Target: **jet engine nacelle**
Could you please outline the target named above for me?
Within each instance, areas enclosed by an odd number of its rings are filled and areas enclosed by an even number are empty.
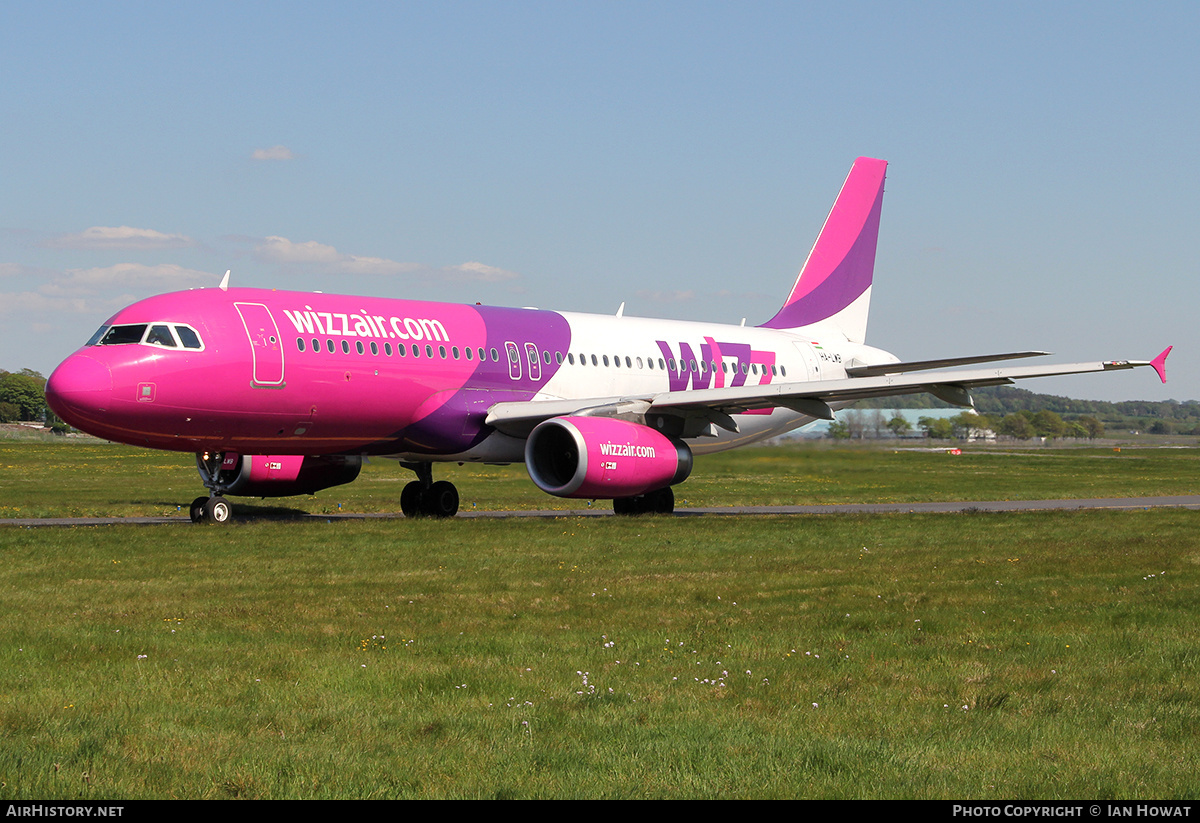
[[[561,497],[605,499],[631,497],[679,483],[687,478],[692,468],[692,453],[685,443],[670,438],[646,426],[611,418],[593,417],[560,417],[547,420],[538,425],[527,439],[525,450],[526,467],[533,481],[542,491]]]
[[[221,464],[218,479],[224,493],[237,496],[276,497],[307,494],[353,481],[360,474],[362,460],[360,456],[243,455],[227,452]]]

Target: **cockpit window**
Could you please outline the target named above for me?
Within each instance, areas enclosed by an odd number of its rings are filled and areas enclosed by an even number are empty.
[[[145,342],[149,344],[175,348],[177,345],[172,335],[169,327],[165,325],[152,325],[146,336]]]
[[[155,323],[153,324],[135,324],[103,326],[93,335],[86,345],[93,346],[132,344],[140,343],[163,348],[179,348],[182,343],[182,348],[199,350],[205,348],[198,334],[192,327],[180,324]]]
[[[147,328],[147,324],[137,324],[135,325],[118,325],[110,327],[96,345],[116,345],[136,343],[140,343]]]
[[[175,328],[184,347],[192,349],[199,349],[203,348],[202,344],[199,337],[195,331],[189,327],[178,324]]]

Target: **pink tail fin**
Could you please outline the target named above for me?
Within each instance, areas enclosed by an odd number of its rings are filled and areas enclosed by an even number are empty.
[[[828,321],[854,342],[864,342],[876,250],[887,161],[860,157],[855,162],[786,302],[776,315],[761,326],[776,329],[791,329]]]

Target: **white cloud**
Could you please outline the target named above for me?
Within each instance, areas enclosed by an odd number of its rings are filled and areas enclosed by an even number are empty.
[[[474,261],[448,266],[438,267],[416,262],[403,262],[377,257],[368,257],[342,253],[332,246],[314,241],[296,242],[282,236],[271,236],[254,241],[253,256],[259,261],[285,267],[301,267],[309,271],[331,275],[347,275],[402,276],[431,285],[448,282],[458,284],[495,284],[506,283],[510,286],[521,277],[518,273]]]
[[[520,278],[517,273],[477,262],[469,262],[454,266],[450,266],[440,270],[450,279],[455,279],[462,282],[470,282],[493,283],[510,281]]]
[[[281,145],[276,145],[272,147],[264,149],[263,148],[255,149],[252,154],[252,159],[259,161],[280,161],[291,160],[295,158],[294,154],[288,147]]]
[[[26,291],[15,293],[0,293],[0,315],[18,315],[32,324],[59,326],[58,322],[50,322],[57,316],[68,314],[102,314],[106,316],[135,301],[137,297],[127,294],[116,297],[103,298],[54,295]],[[33,318],[47,318],[40,321]]]
[[[115,227],[95,226],[75,234],[68,234],[46,241],[43,245],[54,248],[61,248],[81,250],[148,250],[185,247],[195,245],[195,241],[184,235],[162,233],[154,230],[125,226]]]
[[[273,263],[326,264],[339,262],[346,255],[341,255],[334,247],[311,241],[296,243],[286,238],[277,236],[268,236],[254,250],[254,256],[261,261]]]
[[[411,273],[421,268],[419,264],[399,262],[377,257],[365,257],[338,252],[336,248],[313,241],[295,242],[283,237],[271,236],[262,240],[252,252],[259,261],[284,265],[299,265],[313,267],[323,272],[341,274],[393,275]]]
[[[386,275],[408,273],[419,267],[415,264],[398,262],[376,257],[362,257],[338,252],[334,247],[313,241],[297,243],[283,237],[271,236],[264,239],[254,250],[254,256],[261,261],[285,265],[290,264],[313,266],[330,273],[349,274],[373,274]]]
[[[217,278],[213,273],[187,269],[175,264],[146,265],[129,263],[113,265],[115,266],[68,270],[59,278],[41,289],[43,293],[53,295],[68,295],[91,292],[112,287],[152,288],[157,292],[203,285],[213,285]]]

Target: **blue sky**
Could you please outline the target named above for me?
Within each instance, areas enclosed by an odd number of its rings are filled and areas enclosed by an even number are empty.
[[[1200,120],[1200,5],[1193,3],[352,3],[10,3],[0,12],[0,157],[0,368],[50,371],[116,309],[153,293],[216,283],[228,268],[235,284],[613,313],[623,300],[630,315],[761,323],[779,308],[855,156],[870,155],[890,161],[868,342],[909,359],[1040,348],[1064,361],[1151,357],[1173,343],[1166,387],[1149,371],[1024,382],[1026,389],[1097,399],[1200,399],[1194,308]]]

